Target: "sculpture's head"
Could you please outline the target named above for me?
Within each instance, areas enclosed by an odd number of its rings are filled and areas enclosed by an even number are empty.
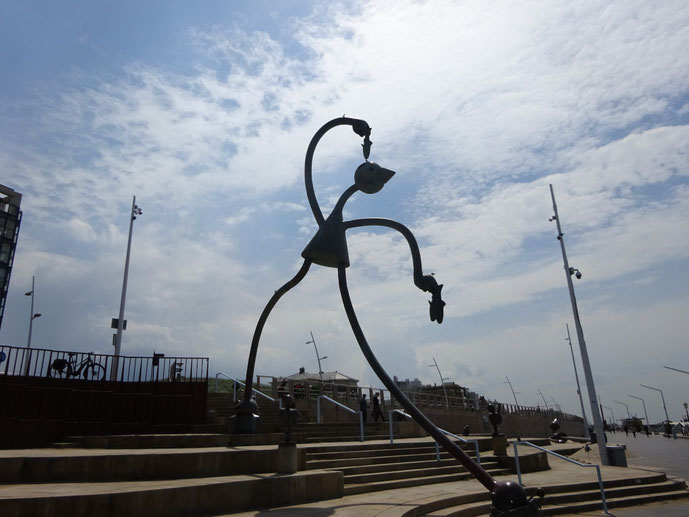
[[[363,192],[369,194],[375,193],[381,190],[385,184],[396,172],[381,167],[377,164],[373,162],[365,162],[358,167],[354,175],[355,185]]]

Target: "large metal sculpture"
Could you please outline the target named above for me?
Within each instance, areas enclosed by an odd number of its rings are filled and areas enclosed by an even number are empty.
[[[378,377],[396,399],[416,421],[440,444],[474,475],[492,494],[493,502],[492,515],[537,515],[539,505],[527,499],[523,487],[514,482],[506,481],[498,482],[476,462],[442,432],[413,404],[391,379],[380,364],[369,346],[356,316],[349,294],[345,269],[350,266],[346,238],[346,230],[367,226],[381,226],[396,230],[404,236],[409,245],[412,259],[414,284],[422,291],[432,293],[429,308],[431,321],[442,322],[445,302],[441,298],[442,284],[438,284],[433,275],[423,275],[419,248],[411,231],[402,224],[392,220],[377,218],[368,218],[343,221],[343,208],[348,199],[357,192],[372,194],[378,192],[395,173],[368,160],[372,143],[370,139],[371,127],[363,120],[343,117],[332,120],[321,127],[312,138],[307,150],[305,162],[305,184],[308,201],[319,228],[302,253],[304,263],[294,277],[275,292],[262,312],[253,336],[247,367],[245,393],[242,401],[235,407],[234,432],[239,433],[257,432],[259,419],[257,406],[252,397],[252,383],[258,346],[263,328],[270,313],[280,298],[302,280],[313,263],[323,266],[337,268],[340,292],[345,310],[354,334],[367,361]],[[366,161],[357,168],[354,177],[354,184],[344,191],[328,217],[324,218],[314,191],[312,179],[312,161],[316,146],[326,132],[340,125],[349,125],[357,135],[363,138],[363,154]]]

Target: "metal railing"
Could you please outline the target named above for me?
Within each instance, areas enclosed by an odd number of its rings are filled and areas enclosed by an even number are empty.
[[[222,375],[228,379],[233,381],[233,400],[236,401],[237,399],[237,384],[245,388],[245,383],[229,375],[222,372],[220,372],[215,375],[215,380],[214,389],[217,393],[218,377]],[[257,394],[272,402],[276,402],[274,398],[262,392],[255,388],[252,388],[252,392]]]
[[[110,379],[110,371],[116,363],[117,373],[113,380],[120,382],[187,382],[208,380],[208,358],[194,357],[164,357],[161,353],[146,357],[134,356],[120,356],[117,362],[113,362],[115,355],[90,352],[78,352],[0,345],[0,375],[10,376],[41,377],[102,381]]]
[[[473,443],[475,450],[476,461],[479,465],[481,464],[480,457],[479,445],[478,440],[472,439],[466,439],[451,433],[443,429],[439,428],[439,432],[440,431],[447,436],[449,436],[465,444]],[[439,444],[436,441],[436,455],[438,462],[440,459]]]
[[[515,459],[515,466],[517,473],[519,484],[523,486],[517,445],[524,445],[532,447],[551,455],[555,456],[573,464],[583,467],[591,467],[596,469],[598,481],[604,513],[609,515],[600,468],[598,464],[588,464],[582,463],[539,446],[527,441],[518,441],[513,443]]]
[[[362,443],[364,440],[364,430],[363,411],[356,411],[341,403],[325,395],[320,395],[317,399],[316,403],[317,405],[316,411],[317,417],[317,423],[321,424],[321,399],[324,399],[330,402],[352,414],[359,413],[360,439]]]
[[[394,444],[394,437],[393,418],[393,414],[397,414],[407,419],[412,419],[411,415],[409,415],[405,412],[401,410],[393,409],[388,412],[389,417],[388,422],[389,420],[389,428],[390,444]]]

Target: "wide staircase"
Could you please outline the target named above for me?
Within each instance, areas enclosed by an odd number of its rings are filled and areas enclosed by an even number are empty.
[[[406,441],[394,443],[382,443],[335,445],[311,445],[305,446],[307,453],[306,470],[319,469],[338,470],[344,474],[344,494],[349,495],[469,479],[471,476],[463,466],[458,463],[456,459],[442,449],[437,455],[435,443],[427,440],[413,441]],[[481,464],[492,476],[507,474],[508,470],[501,468],[493,455],[481,455]],[[473,451],[466,450],[468,454],[473,455]]]
[[[689,492],[683,479],[668,477],[663,473],[646,472],[642,477],[604,481],[604,487],[607,505],[609,509],[648,504],[663,501],[670,501],[689,498]],[[542,486],[546,493],[542,500],[542,516],[547,516],[591,512],[600,512],[602,508],[601,495],[597,482],[585,483],[549,485]],[[404,512],[399,513],[397,517],[468,517],[488,515],[491,505],[489,493],[478,492],[451,497],[438,498]],[[527,488],[527,494],[532,495],[536,489]]]

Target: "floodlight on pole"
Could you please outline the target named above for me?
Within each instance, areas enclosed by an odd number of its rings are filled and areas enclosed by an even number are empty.
[[[322,377],[323,373],[321,365],[321,360],[327,359],[329,357],[325,356],[321,357],[318,352],[315,339],[313,335],[312,331],[310,331],[311,339],[312,337],[311,341],[307,341],[306,344],[310,344],[313,343],[318,363],[319,375],[320,381],[322,385],[323,379]]]
[[[649,423],[648,417],[647,413],[644,399],[636,396],[630,395],[628,394],[629,397],[636,399],[641,401],[643,406],[645,417],[646,425],[650,424]]]
[[[664,366],[664,368],[672,370],[683,373],[688,374],[689,374],[689,371],[687,371],[671,367],[667,366]]]
[[[544,402],[547,411],[549,408],[549,407],[543,394],[539,387],[538,392],[541,396]]]
[[[433,356],[433,358],[434,364],[428,365],[430,367],[434,367],[436,368],[441,381],[441,385],[443,389],[444,393],[444,396],[446,404],[446,409],[450,410],[449,409],[449,401],[446,390],[445,385],[445,380],[448,378],[444,378],[442,375],[438,365],[437,362]]]
[[[117,332],[114,341],[114,345],[115,349],[111,371],[110,380],[115,382],[117,375],[121,350],[122,335],[124,328],[124,316],[128,277],[133,227],[133,223],[139,215],[143,213],[142,209],[136,205],[136,198],[134,195],[130,215],[130,222],[123,280],[119,313],[117,324]]]
[[[666,418],[666,422],[670,422],[670,420],[667,411],[663,393],[661,389],[660,389],[642,384],[639,384],[643,387],[654,390],[660,392],[664,410]]]
[[[509,385],[512,392],[514,399],[516,407],[517,406],[519,405],[517,399],[516,394],[521,392],[515,392],[511,383],[508,377],[506,376],[507,381],[505,382]]]
[[[614,402],[625,406],[628,414],[628,421],[631,421],[631,416],[630,414],[628,405],[626,403],[615,400],[614,401]]]
[[[607,406],[601,405],[602,408],[608,409],[611,413],[613,421],[613,426],[616,426],[616,420],[614,416],[614,412],[613,412],[612,408],[611,408]]]
[[[578,341],[582,358],[582,362],[592,413],[601,463],[604,465],[610,465],[606,444],[603,438],[604,434],[602,419],[598,411],[598,404],[594,381],[579,314],[572,279],[572,275],[579,279],[583,276],[578,269],[570,267],[568,261],[566,253],[563,234],[558,213],[552,184],[549,184],[552,201],[554,215],[548,220],[556,222],[557,228],[557,238],[560,244],[573,315]]]
[[[33,320],[37,318],[42,316],[42,314],[34,312],[35,284],[35,276],[32,276],[32,290],[24,294],[31,297],[30,314],[30,321],[28,333],[27,346],[27,354],[26,358],[24,362],[23,375],[27,377],[30,363],[30,353],[32,338],[32,332]]]

